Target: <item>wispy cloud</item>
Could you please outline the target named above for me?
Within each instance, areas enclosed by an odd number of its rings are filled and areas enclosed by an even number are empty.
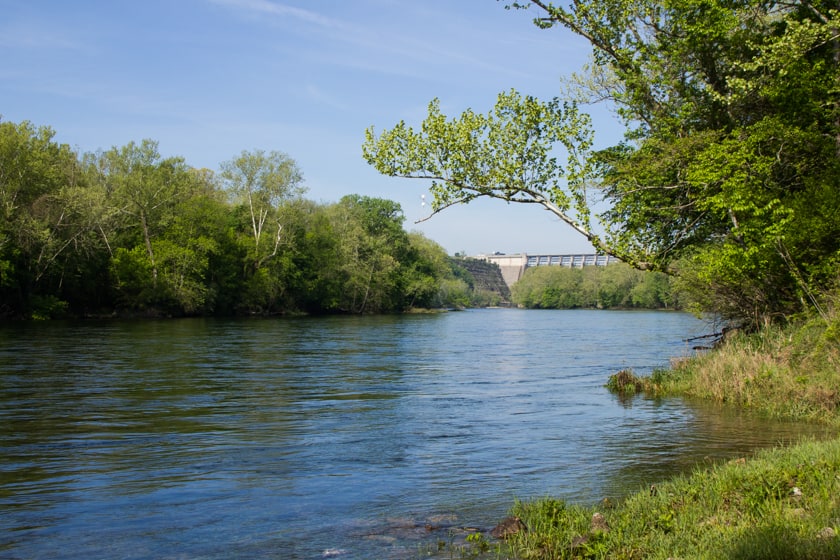
[[[211,3],[226,6],[238,10],[243,13],[288,17],[322,27],[335,29],[346,27],[340,20],[327,17],[316,12],[268,0],[210,0]]]
[[[305,87],[305,94],[312,100],[319,104],[341,111],[346,111],[348,108],[346,104],[333,95],[312,84],[310,84]]]
[[[320,62],[387,75],[426,77],[435,73],[432,69],[447,61],[483,69],[489,72],[517,72],[468,55],[456,44],[452,45],[452,38],[473,34],[476,44],[489,38],[460,27],[456,33],[449,33],[437,26],[430,27],[423,41],[410,38],[398,28],[381,25],[364,26],[352,23],[314,11],[271,0],[208,0],[212,3],[232,9],[244,16],[258,16],[266,22],[288,24],[308,24],[305,30],[301,29],[300,33],[324,33],[320,49],[307,51],[306,56],[319,58]],[[322,46],[339,43],[351,48],[333,50]],[[413,14],[424,19],[432,16],[421,9]],[[414,19],[413,15],[407,15],[407,19]]]
[[[69,37],[61,31],[54,29],[48,29],[43,26],[26,23],[19,23],[0,27],[0,48],[24,49],[63,50],[80,50],[86,47],[83,43],[75,39]]]

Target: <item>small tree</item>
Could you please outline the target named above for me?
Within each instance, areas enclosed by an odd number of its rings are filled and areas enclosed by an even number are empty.
[[[266,261],[276,256],[281,245],[283,230],[283,225],[280,210],[283,203],[304,193],[306,189],[302,186],[303,176],[295,161],[287,155],[277,151],[265,152],[261,150],[244,151],[234,159],[221,164],[221,178],[224,184],[235,200],[246,206],[248,210],[252,240],[252,253],[254,270],[261,268]]]

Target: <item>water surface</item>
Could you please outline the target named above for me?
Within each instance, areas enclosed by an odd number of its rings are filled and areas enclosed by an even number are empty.
[[[625,367],[644,374],[690,351],[684,339],[707,332],[709,326],[686,314],[658,312],[479,310],[435,315],[237,320],[188,320],[28,324],[0,327],[0,558],[320,558],[407,558],[461,527],[491,528],[516,500],[550,495],[584,504],[619,496],[701,463],[741,456],[754,448],[786,443],[819,429],[801,425],[774,423],[673,399],[620,401],[602,388],[609,374]]]

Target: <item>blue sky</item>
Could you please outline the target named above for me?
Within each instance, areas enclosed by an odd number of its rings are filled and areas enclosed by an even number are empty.
[[[419,181],[381,177],[360,158],[365,128],[387,129],[401,120],[416,126],[424,118],[429,100],[439,97],[443,111],[452,117],[469,107],[478,112],[489,111],[498,93],[512,88],[548,99],[560,93],[560,77],[580,68],[587,58],[588,46],[562,29],[542,31],[531,23],[534,12],[509,11],[494,0],[0,0],[0,114],[3,120],[48,125],[56,131],[56,139],[86,153],[148,138],[158,141],[162,156],[183,156],[191,166],[213,169],[246,149],[281,150],[295,159],[303,171],[309,199],[331,203],[350,193],[389,198],[403,205],[407,229],[420,231],[452,252],[576,252],[590,249],[584,240],[540,207],[489,200],[451,208],[420,225],[412,223],[429,212],[420,203],[428,185]],[[594,115],[599,143],[613,143],[621,136],[617,122],[603,108]]]

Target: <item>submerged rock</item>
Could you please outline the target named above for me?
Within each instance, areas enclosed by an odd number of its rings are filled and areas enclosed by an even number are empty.
[[[519,517],[514,516],[503,519],[496,527],[491,530],[491,536],[497,539],[505,539],[517,533],[528,531],[526,526]]]

